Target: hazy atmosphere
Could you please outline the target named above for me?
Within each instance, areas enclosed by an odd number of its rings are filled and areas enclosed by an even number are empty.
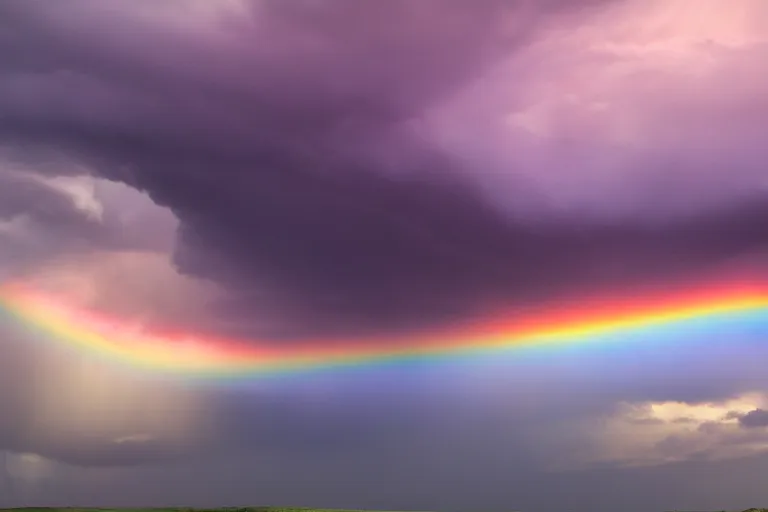
[[[768,0],[0,0],[0,506],[162,506],[291,505],[392,510],[575,512],[739,509],[768,502]],[[682,311],[698,311],[692,321],[616,331],[567,330],[561,325],[609,325],[622,310],[644,311],[653,306],[657,318],[684,318]],[[550,344],[537,333],[555,333]]]

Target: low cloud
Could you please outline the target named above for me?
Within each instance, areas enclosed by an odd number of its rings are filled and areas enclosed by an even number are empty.
[[[569,426],[575,433],[569,436],[574,444],[581,442],[579,450],[571,450],[572,457],[559,460],[557,454],[552,455],[555,466],[569,469],[604,466],[615,467],[640,466],[654,466],[692,460],[717,460],[746,457],[768,451],[768,432],[748,431],[744,427],[759,426],[760,420],[759,407],[768,402],[768,396],[759,391],[720,401],[691,403],[687,402],[620,402],[611,413],[591,418],[585,418]],[[745,419],[754,417],[757,410],[758,421]]]
[[[758,408],[739,416],[738,420],[741,426],[751,429],[754,428],[759,428],[768,427],[768,411],[762,408]]]

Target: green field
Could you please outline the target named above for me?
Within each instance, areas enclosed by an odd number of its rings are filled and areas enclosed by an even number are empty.
[[[41,507],[27,507],[25,508],[0,508],[0,512],[393,512],[391,511],[378,511],[343,509],[322,509],[295,507],[238,507],[204,508],[181,507],[167,508],[96,508],[62,507],[53,508]],[[768,508],[751,508],[741,511],[729,511],[732,512],[768,512]],[[716,512],[729,512],[727,511],[713,511]],[[677,512],[686,512],[684,511],[674,511]]]
[[[26,507],[22,508],[0,508],[0,512],[389,512],[387,511],[353,510],[349,509],[324,509],[293,507],[233,507],[211,508],[178,507],[166,508],[92,508],[70,507],[58,507],[54,508],[42,507]],[[768,512],[767,508],[764,512]]]
[[[233,507],[211,508],[178,507],[166,508],[92,508],[70,507],[25,507],[23,508],[0,508],[0,512],[388,512],[386,511],[375,511],[340,509],[324,509],[293,507]]]
[[[25,508],[0,508],[0,512],[393,512],[391,511],[376,511],[344,509],[322,509],[295,507],[239,507],[205,508],[180,507],[170,508],[91,508],[69,507],[45,508],[47,507],[27,507]],[[741,511],[729,511],[732,512],[768,512],[768,508],[751,508]],[[716,512],[729,512],[727,511],[713,511]],[[686,512],[684,511],[674,511],[677,512]]]

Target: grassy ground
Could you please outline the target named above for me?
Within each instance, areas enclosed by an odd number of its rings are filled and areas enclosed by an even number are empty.
[[[26,507],[22,508],[0,508],[0,512],[390,512],[385,511],[344,510],[338,509],[321,509],[294,507],[225,507],[212,509],[206,508],[179,507],[175,508],[96,508],[62,507],[51,508],[45,507]],[[768,512],[766,508],[764,512]]]
[[[16,508],[4,509],[0,508],[0,512],[375,512],[373,511],[305,508],[295,507],[227,507],[212,509],[198,509],[189,507],[167,508],[90,508],[68,507],[55,508],[37,507],[27,507],[23,508]],[[764,512],[768,512],[767,508]]]
[[[83,508],[71,507],[53,508],[29,507],[27,508],[18,508],[4,509],[0,508],[0,512],[385,512],[383,511],[345,510],[335,509],[320,509],[293,507],[228,507],[212,509],[197,509],[189,507],[167,508],[145,508],[141,509],[129,508],[122,508],[118,509],[108,508]],[[768,508],[751,508],[740,512],[768,512]]]

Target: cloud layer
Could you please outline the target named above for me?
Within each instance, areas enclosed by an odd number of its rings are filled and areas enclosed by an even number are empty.
[[[91,172],[145,190],[156,203],[169,207],[182,222],[174,260],[183,272],[225,283],[236,295],[221,307],[229,312],[267,310],[275,325],[258,333],[281,337],[316,333],[418,328],[586,282],[640,279],[702,267],[764,249],[765,197],[762,145],[757,137],[760,87],[734,92],[721,81],[742,73],[763,76],[750,67],[762,47],[756,27],[734,42],[756,5],[745,1],[723,26],[712,3],[701,23],[693,24],[672,8],[613,2],[486,2],[480,7],[459,0],[419,6],[397,0],[375,8],[342,0],[335,2],[231,2],[171,23],[166,7],[114,2],[108,7],[84,0],[61,10],[32,3],[6,2],[5,74],[0,135],[18,153],[24,147],[55,149]],[[660,33],[646,52],[632,50],[648,42],[650,29]],[[111,30],[72,30],[88,21]],[[675,58],[690,61],[693,71],[671,66]],[[700,49],[699,38],[712,33],[711,45]],[[648,21],[633,21],[640,9],[650,13]],[[694,96],[685,93],[695,82],[704,84]],[[64,35],[72,38],[66,46],[53,43]],[[718,120],[701,124],[696,115]]]

